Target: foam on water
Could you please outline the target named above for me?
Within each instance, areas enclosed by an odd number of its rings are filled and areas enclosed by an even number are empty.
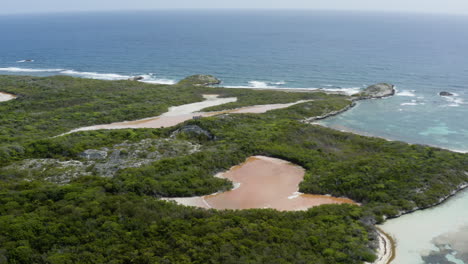
[[[416,96],[415,92],[414,94],[415,90],[403,90],[401,91],[397,91],[396,94],[398,96],[405,96],[412,97]]]
[[[107,73],[87,72],[83,72],[72,70],[65,70],[60,72],[60,74],[75,76],[93,79],[108,80],[123,80],[131,78],[131,76],[111,73]]]
[[[126,80],[131,78],[135,76],[113,73],[105,73],[93,72],[79,71],[67,69],[59,69],[61,68],[53,69],[25,68],[13,67],[6,67],[4,68],[0,68],[0,72],[25,73],[50,73],[62,75],[67,75],[77,77],[93,79],[106,80]],[[136,75],[144,78],[141,82],[157,84],[166,84],[171,85],[177,82],[174,80],[156,77],[152,72],[148,74]],[[22,61],[17,62],[26,62],[26,60]]]
[[[361,88],[359,87],[352,87],[348,88],[320,88],[325,91],[336,92],[342,93],[348,95],[352,95],[360,92],[361,90]]]
[[[230,88],[236,88],[259,89],[273,89],[296,90],[322,90],[328,92],[335,92],[342,93],[348,95],[352,95],[360,92],[362,88],[360,87],[354,87],[344,88],[339,86],[331,85],[324,85],[324,87],[308,87],[304,88],[294,87],[283,87],[287,83],[284,81],[277,82],[271,81],[272,82],[266,81],[257,81],[249,81],[247,85],[229,85],[223,87]]]
[[[150,73],[151,74],[147,74],[139,75],[144,78],[141,82],[157,84],[163,84],[172,85],[176,83],[177,83],[177,81],[169,79],[161,78],[156,77],[154,74]]]
[[[452,107],[458,107],[463,104],[467,104],[466,103],[463,99],[464,98],[457,97],[460,95],[456,94],[453,94],[453,96],[442,96],[449,104],[445,106]]]
[[[253,80],[248,82],[248,85],[242,85],[230,86],[226,86],[226,88],[282,88],[278,86],[280,86],[286,84],[286,82],[282,81],[278,82],[274,82],[262,81]]]

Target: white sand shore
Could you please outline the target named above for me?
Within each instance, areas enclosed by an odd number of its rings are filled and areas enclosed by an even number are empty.
[[[378,256],[377,260],[371,264],[390,264],[392,261],[394,257],[395,251],[394,253],[395,246],[393,241],[389,235],[384,232],[379,228],[377,227],[379,243]]]
[[[15,99],[16,97],[17,96],[8,93],[0,92],[0,102],[3,102]]]

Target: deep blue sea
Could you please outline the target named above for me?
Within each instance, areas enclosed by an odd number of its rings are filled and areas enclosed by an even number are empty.
[[[147,82],[172,83],[188,75],[199,73],[217,75],[228,87],[324,88],[354,92],[368,85],[379,82],[389,82],[397,85],[398,95],[389,99],[364,102],[351,111],[323,123],[330,126],[415,143],[428,144],[457,150],[468,151],[468,17],[432,15],[377,13],[307,11],[249,11],[245,10],[179,11],[166,11],[145,12],[93,13],[0,16],[0,74],[54,75],[60,74],[99,79],[123,79],[142,74]],[[453,97],[437,96],[441,90],[456,93]]]

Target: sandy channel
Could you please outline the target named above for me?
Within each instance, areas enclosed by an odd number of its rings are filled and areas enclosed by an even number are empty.
[[[203,95],[205,101],[178,106],[169,107],[169,111],[159,116],[142,119],[134,121],[128,121],[84,127],[76,129],[64,134],[63,135],[81,131],[85,131],[105,129],[145,128],[157,128],[170,127],[182,123],[195,117],[207,117],[221,114],[236,113],[264,113],[271,110],[285,108],[297,104],[312,101],[310,100],[303,100],[292,103],[284,104],[276,104],[258,105],[222,111],[210,112],[198,112],[201,110],[208,107],[215,106],[237,101],[237,97],[219,98],[218,95]]]
[[[283,160],[261,156],[255,156],[248,158],[244,163],[233,167],[227,172],[216,176],[231,180],[234,184],[235,188],[229,191],[200,197],[182,198],[167,198],[164,200],[171,200],[184,205],[204,208],[225,209],[239,209],[270,208],[282,211],[293,211],[306,210],[312,207],[324,204],[340,204],[344,203],[353,204],[357,204],[353,201],[346,198],[338,198],[325,195],[312,195],[299,193],[299,184],[304,178],[305,171],[302,167],[295,165]]]

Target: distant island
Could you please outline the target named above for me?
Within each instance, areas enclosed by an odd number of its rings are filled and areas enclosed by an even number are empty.
[[[326,118],[354,107],[356,101],[392,96],[395,92],[394,86],[386,83],[373,85],[352,96],[318,90],[310,92],[274,89],[245,89],[216,87],[222,82],[212,75],[193,75],[173,85],[158,85],[139,82],[138,77],[119,81],[103,81],[62,76],[44,77],[18,76],[0,76],[0,145],[0,262],[13,263],[362,263],[388,263],[392,257],[392,242],[374,225],[412,211],[434,206],[468,185],[468,155],[437,148],[346,133],[312,124],[314,120]],[[243,209],[239,203],[217,198],[194,200],[193,206],[184,206],[174,202],[221,193],[227,193],[234,188],[239,175],[220,177],[220,173],[231,172],[257,159],[251,168],[270,167],[264,162],[272,162],[280,170],[287,167],[296,177],[282,199],[275,200],[277,207],[259,200],[245,210],[216,210],[202,202],[220,203],[219,208]],[[268,174],[255,183],[260,189],[268,178]],[[308,201],[289,207],[281,207],[301,200]],[[276,177],[279,184],[290,184],[281,177]],[[326,199],[330,201],[313,203],[311,199]],[[251,192],[251,200],[260,197]]]

